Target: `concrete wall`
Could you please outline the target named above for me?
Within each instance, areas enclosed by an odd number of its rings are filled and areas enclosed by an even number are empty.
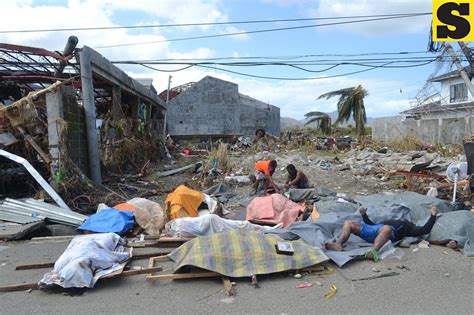
[[[190,88],[172,99],[169,103],[167,116],[168,122],[168,132],[172,135],[184,136],[201,135],[214,135],[237,134],[239,131],[238,120],[239,116],[235,112],[235,108],[238,108],[239,101],[238,88],[237,84],[232,83],[220,80],[210,77],[205,77]]]
[[[61,152],[66,153],[62,150],[67,150],[67,154],[71,159],[85,174],[89,174],[88,163],[87,144],[84,109],[78,105],[75,91],[72,87],[66,86],[60,86],[55,93],[46,93],[46,99],[48,122],[48,139],[49,149],[52,159],[54,165],[58,166],[58,162],[61,157]],[[65,131],[64,135],[61,131]]]
[[[257,129],[263,129],[267,132],[276,136],[280,136],[280,108],[245,96],[240,95],[240,129],[242,134],[249,135],[254,135]]]
[[[463,139],[470,137],[474,130],[474,120],[473,116],[468,116],[461,118],[449,118],[414,120],[408,119],[403,122],[399,116],[376,118],[373,123],[372,134],[373,139],[382,140],[386,141],[397,138],[404,137],[411,135],[417,136],[427,143],[443,143],[462,144]]]
[[[280,135],[280,119],[279,108],[247,97],[242,98],[238,91],[238,85],[233,83],[208,76],[198,82],[191,87],[174,98],[169,103],[167,117],[168,133],[173,136],[231,135],[239,135],[244,134],[253,135],[258,128],[262,128],[273,134]]]

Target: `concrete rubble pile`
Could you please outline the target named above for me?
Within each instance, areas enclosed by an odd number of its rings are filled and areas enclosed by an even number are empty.
[[[345,165],[350,167],[352,173],[356,175],[383,174],[392,171],[400,170],[409,171],[413,166],[431,161],[430,167],[433,172],[443,175],[449,165],[454,162],[465,162],[467,158],[463,155],[459,155],[452,157],[443,157],[438,153],[430,153],[426,151],[414,151],[399,153],[388,149],[381,151],[387,153],[381,153],[369,148],[361,150],[355,149],[349,151],[347,159],[343,161]]]

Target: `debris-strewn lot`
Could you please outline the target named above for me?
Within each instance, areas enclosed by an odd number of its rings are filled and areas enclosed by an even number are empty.
[[[214,312],[237,313],[297,313],[318,311],[322,313],[377,313],[389,311],[393,313],[468,313],[474,306],[466,293],[472,291],[472,259],[455,250],[427,243],[413,244],[407,248],[398,248],[387,258],[377,263],[359,257],[342,268],[331,262],[320,263],[309,269],[294,270],[289,267],[278,273],[221,280],[221,273],[201,276],[209,270],[186,269],[175,270],[175,265],[166,255],[184,243],[197,241],[165,234],[174,229],[164,228],[164,223],[173,218],[173,202],[172,193],[176,194],[183,183],[190,189],[179,198],[194,198],[211,187],[217,187],[217,192],[208,192],[217,203],[217,207],[211,202],[207,204],[209,211],[228,219],[245,220],[247,207],[255,197],[251,178],[256,161],[267,159],[277,160],[277,168],[273,176],[275,182],[282,188],[287,176],[286,165],[291,164],[304,171],[316,191],[322,192],[321,216],[333,211],[342,216],[337,225],[342,225],[345,215],[356,213],[359,205],[353,201],[362,196],[380,193],[394,193],[412,190],[425,195],[430,188],[436,188],[440,196],[449,200],[453,190],[444,178],[448,165],[466,161],[465,155],[448,155],[427,150],[395,152],[389,148],[369,147],[340,150],[317,150],[315,146],[293,147],[281,140],[267,136],[265,141],[242,145],[242,141],[233,144],[217,143],[175,142],[169,146],[171,154],[159,164],[146,165],[144,173],[109,174],[104,185],[107,192],[97,214],[104,214],[118,203],[128,202],[136,207],[134,230],[123,234],[128,241],[125,248],[132,248],[136,257],[129,260],[125,269],[109,279],[101,279],[89,290],[60,289],[60,294],[48,287],[48,292],[37,291],[36,283],[52,270],[55,261],[66,252],[71,236],[53,236],[76,234],[75,229],[57,224],[38,227],[36,234],[25,234],[25,238],[37,237],[32,240],[24,240],[0,243],[0,280],[2,286],[17,285],[15,292],[1,293],[0,306],[6,314],[28,314],[39,309],[43,312],[98,313],[152,313],[158,308],[162,313],[205,313]],[[204,240],[192,251],[198,261],[216,258],[212,243],[207,244]],[[73,205],[87,208],[93,213],[98,205],[97,196],[77,196]],[[459,186],[458,203],[470,210],[470,196],[465,184]],[[419,196],[427,200],[415,214],[424,218],[428,213],[429,197]],[[210,227],[192,226],[192,230],[211,231],[220,227],[215,219]],[[135,197],[144,197],[149,203],[144,213],[138,201],[129,201]],[[234,257],[235,251],[223,248],[216,253],[226,252],[225,257]],[[447,201],[439,200],[443,207],[452,207]],[[150,257],[161,257],[152,263],[148,262]],[[339,233],[337,227],[334,237]]]

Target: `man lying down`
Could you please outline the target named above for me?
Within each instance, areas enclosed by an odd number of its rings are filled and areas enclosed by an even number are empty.
[[[377,224],[371,221],[367,215],[367,208],[362,207],[358,210],[362,216],[364,223],[361,224],[354,221],[345,221],[341,233],[335,242],[328,242],[324,245],[326,249],[336,251],[342,251],[345,243],[349,238],[351,234],[355,234],[369,243],[373,243],[374,244],[373,248],[366,253],[366,259],[372,259],[375,261],[379,261],[379,250],[390,240],[393,242],[401,241],[404,237],[416,237],[429,234],[435,223],[438,211],[434,204],[431,208],[431,214],[429,220],[422,226],[418,226],[406,220],[389,220],[383,221]]]

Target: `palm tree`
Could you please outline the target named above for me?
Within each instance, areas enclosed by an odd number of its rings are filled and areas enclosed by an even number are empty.
[[[306,114],[305,115],[306,118],[311,118],[304,124],[307,125],[315,122],[317,123],[317,127],[315,128],[321,129],[321,130],[325,135],[329,135],[331,132],[331,119],[329,115],[325,113],[316,111],[314,111]]]
[[[367,121],[366,113],[364,103],[364,99],[368,94],[367,90],[365,90],[360,84],[356,87],[346,88],[326,93],[321,95],[318,99],[326,98],[327,99],[337,96],[340,96],[337,104],[338,112],[338,117],[334,125],[336,125],[342,122],[347,122],[352,116],[355,122],[356,128],[357,133],[359,137],[364,134],[364,128]]]

